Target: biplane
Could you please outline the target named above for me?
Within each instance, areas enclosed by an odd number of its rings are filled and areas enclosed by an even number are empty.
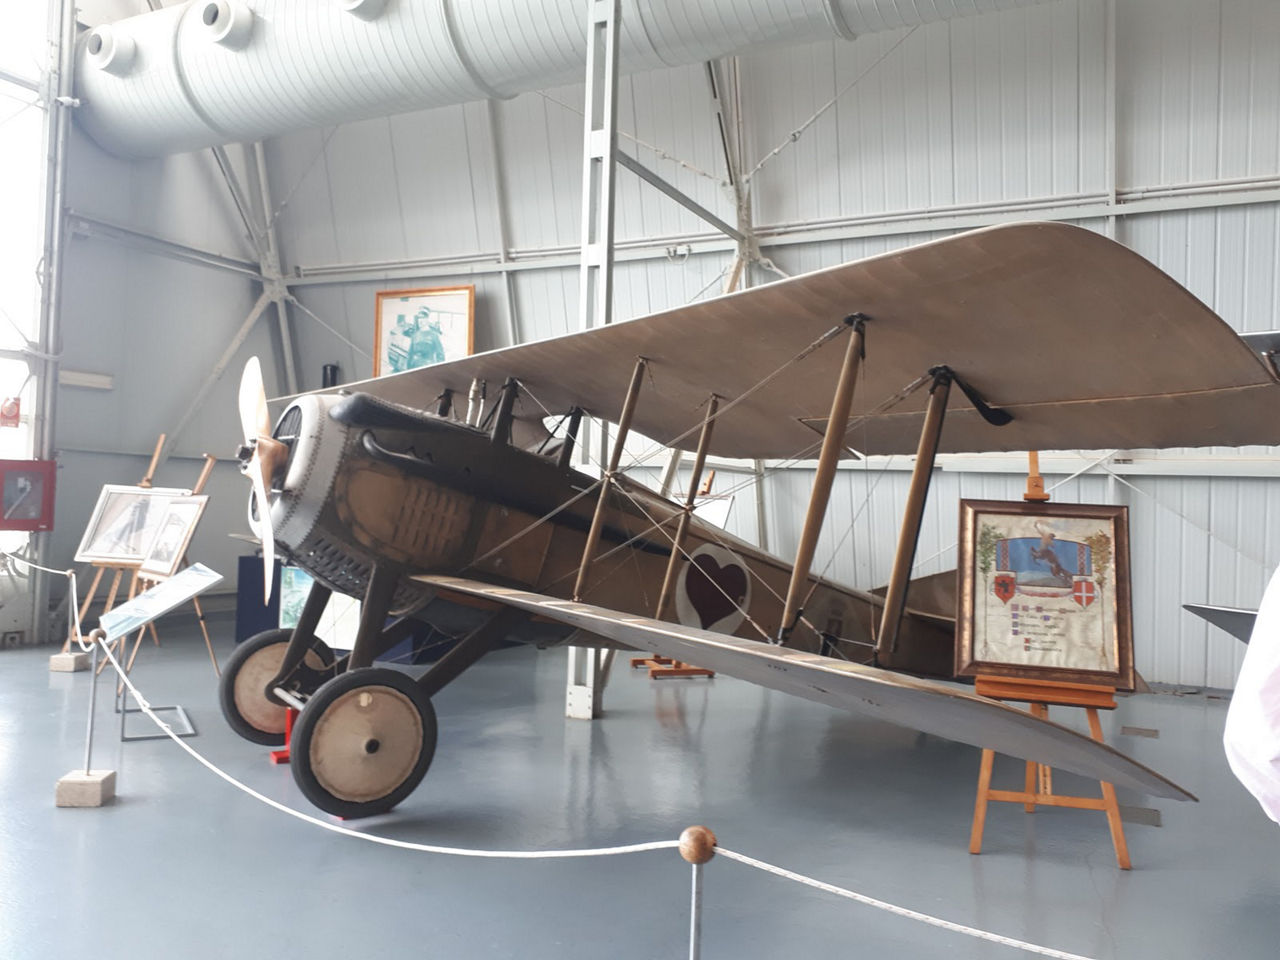
[[[253,743],[283,742],[286,702],[302,706],[292,730],[292,772],[305,797],[330,814],[351,817],[386,812],[416,788],[432,760],[437,732],[431,697],[504,640],[647,650],[796,695],[1166,798],[1194,799],[1187,791],[1103,743],[929,676],[952,676],[955,575],[911,583],[910,576],[929,478],[937,452],[1280,444],[1280,388],[1275,369],[1185,289],[1135,253],[1093,232],[1063,224],[1033,223],[976,231],[598,329],[494,351],[293,399],[272,426],[256,360],[247,366],[240,393],[243,470],[253,483],[248,520],[263,542],[267,570],[278,552],[316,578],[296,627],[259,634],[239,646],[222,674],[220,701],[231,728]],[[702,521],[683,503],[664,498],[621,473],[620,454],[631,430],[694,455],[692,492],[708,457],[818,459],[814,488],[795,559],[777,558]],[[913,478],[890,582],[882,593],[844,587],[811,572],[814,550],[839,457],[915,453]],[[374,663],[422,620],[461,640],[419,678]],[[313,633],[333,592],[363,599],[360,625],[351,652],[338,658]],[[617,425],[608,462],[596,478],[572,466],[583,416]]]

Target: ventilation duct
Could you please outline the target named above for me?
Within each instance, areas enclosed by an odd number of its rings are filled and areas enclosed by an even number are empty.
[[[79,51],[76,81],[80,123],[101,146],[121,156],[152,156],[238,141],[256,141],[289,131],[489,98],[504,98],[582,79],[586,53],[586,0],[196,0],[116,22],[91,32]],[[621,68],[629,72],[701,62],[758,47],[842,38],[1037,3],[1044,0],[623,0]],[[117,54],[103,57],[107,37]]]

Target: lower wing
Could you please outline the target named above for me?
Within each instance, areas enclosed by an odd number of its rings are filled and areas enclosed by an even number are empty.
[[[546,617],[635,648],[647,650],[817,702],[864,714],[960,742],[994,750],[1163,798],[1195,801],[1195,796],[1152,770],[1112,748],[1069,729],[1010,706],[956,688],[879,669],[673,623],[620,613],[600,607],[456,577],[422,576],[416,579],[444,590],[488,600]]]

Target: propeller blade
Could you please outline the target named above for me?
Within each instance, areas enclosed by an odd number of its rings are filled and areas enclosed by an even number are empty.
[[[269,602],[272,592],[275,553],[274,538],[270,514],[270,501],[268,496],[266,470],[270,468],[256,450],[246,469],[252,483],[258,509],[258,528],[257,532],[262,544],[264,576],[264,605]]]
[[[240,383],[238,401],[240,420],[245,443],[250,443],[258,437],[271,435],[271,427],[259,359],[255,356],[249,359],[245,366]]]

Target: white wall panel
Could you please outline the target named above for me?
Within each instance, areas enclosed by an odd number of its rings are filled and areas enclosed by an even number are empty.
[[[1118,92],[1120,112],[1120,178],[1123,185],[1150,185],[1276,174],[1280,169],[1280,149],[1275,106],[1280,100],[1280,16],[1271,0],[1121,0],[1117,6],[1117,32],[1121,42]]]

